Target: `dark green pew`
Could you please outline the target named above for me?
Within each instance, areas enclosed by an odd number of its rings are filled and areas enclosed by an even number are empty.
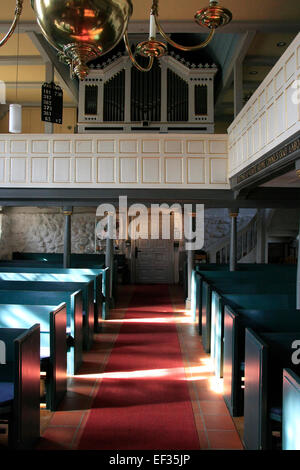
[[[66,303],[67,313],[67,326],[66,330],[68,351],[67,352],[67,371],[68,375],[73,375],[77,373],[82,363],[83,333],[83,306],[82,291],[73,292],[71,291],[38,291],[24,290],[20,291],[10,290],[0,290],[0,304],[42,305],[46,302],[52,305],[58,305],[61,303]]]
[[[109,283],[108,274],[109,268],[98,270],[90,268],[84,269],[71,269],[43,267],[39,268],[33,267],[29,267],[25,269],[21,267],[0,267],[0,275],[3,280],[9,280],[14,277],[14,273],[22,274],[23,279],[35,281],[35,275],[42,274],[50,276],[44,278],[50,281],[70,280],[76,282],[86,282],[92,280],[94,281],[94,296],[95,294],[94,303],[94,328],[96,332],[100,331],[101,326],[100,322],[100,318],[106,318],[106,311],[108,307],[108,301],[105,297],[108,287],[108,281]],[[68,276],[65,279],[64,276]]]
[[[209,354],[210,350],[211,324],[211,318],[212,286],[217,286],[217,283],[224,282],[232,283],[243,282],[253,283],[258,282],[264,283],[267,279],[271,282],[284,282],[296,282],[296,271],[294,270],[284,269],[284,275],[279,269],[279,274],[276,268],[275,270],[265,272],[265,270],[244,272],[215,272],[203,273],[201,272],[197,278],[200,284],[198,297],[199,299],[199,331],[202,332],[202,340],[205,351]]]
[[[49,253],[17,252],[12,252],[12,260],[30,260],[50,262],[63,264],[63,257],[64,257],[63,253]],[[71,253],[70,258],[72,267],[73,267],[73,263],[79,263],[77,262],[88,264],[92,263],[96,264],[101,264],[105,263],[105,254],[92,254],[94,253],[86,254],[81,254]]]
[[[248,280],[237,281],[233,284],[227,280],[216,283],[217,287],[211,286],[212,290],[211,299],[211,328],[210,351],[211,358],[214,363],[215,373],[218,378],[223,377],[223,356],[224,334],[224,306],[229,303],[229,296],[246,296],[245,301],[249,302],[251,297],[257,295],[261,294],[266,296],[270,294],[271,298],[281,294],[289,296],[286,300],[287,304],[287,308],[296,308],[296,288],[295,281],[288,283],[282,283],[277,280],[270,283],[266,280],[263,282],[259,281],[251,282]]]
[[[72,268],[105,267],[105,254],[76,254],[72,253],[70,256],[70,263]],[[14,260],[29,260],[46,262],[63,265],[63,253],[30,253],[14,252],[12,256]],[[113,277],[112,285],[114,297],[111,299],[116,298],[117,294],[118,271],[122,270],[124,271],[128,270],[126,258],[124,254],[114,253],[114,258],[115,262],[113,268],[113,272],[108,274]]]
[[[249,309],[247,303],[243,308],[239,307],[233,308],[225,304],[224,331],[224,359],[223,376],[224,398],[232,416],[241,416],[244,410],[243,401],[242,377],[244,374],[245,350],[245,329],[250,328],[257,333],[264,332],[276,333],[279,332],[300,331],[300,315],[298,310],[291,310],[277,309],[277,303],[272,296],[266,295],[260,305],[259,309]]]
[[[53,411],[57,410],[59,404],[66,393],[67,385],[67,356],[66,333],[66,321],[67,315],[66,308],[66,304],[64,303],[58,306],[7,304],[0,305],[0,328],[20,328],[27,329],[34,323],[40,323],[40,347],[41,371],[46,373],[45,381],[46,389],[46,407]]]
[[[64,292],[68,291],[72,293],[82,289],[83,301],[83,345],[84,349],[89,350],[91,347],[93,342],[94,324],[94,285],[93,281],[85,282],[49,282],[41,279],[34,281],[26,281],[16,280],[6,281],[0,280],[0,290],[18,290],[41,291]]]
[[[79,281],[78,277],[82,276],[102,276],[102,299],[98,291],[98,282],[96,277],[95,282],[95,331],[100,330],[99,317],[99,309],[102,302],[102,319],[107,319],[109,312],[109,268],[102,268],[98,267],[92,268],[63,268],[52,264],[37,262],[35,266],[34,262],[25,260],[24,264],[19,265],[19,261],[17,259],[16,261],[0,262],[0,272],[20,272],[29,273],[33,272],[67,274],[74,275],[74,281]]]
[[[5,361],[1,361],[0,366],[0,422],[8,423],[8,447],[11,449],[16,449],[20,450],[32,448],[40,436],[40,329],[39,325],[34,325],[29,330],[10,328],[0,328],[0,338],[2,349],[5,353]]]
[[[245,346],[245,381],[244,404],[244,442],[246,449],[253,450],[265,450],[272,449],[272,429],[281,430],[282,384],[283,368],[289,368],[299,375],[300,371],[300,366],[292,364],[292,355],[293,351],[292,346],[293,342],[300,339],[300,332],[282,333],[256,333],[250,329],[246,329]]]
[[[300,450],[300,435],[299,431],[300,413],[300,376],[295,374],[291,369],[283,369],[283,388],[282,411],[282,450]]]

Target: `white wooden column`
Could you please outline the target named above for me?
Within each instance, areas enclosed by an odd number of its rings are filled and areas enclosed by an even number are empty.
[[[186,300],[186,308],[189,309],[191,308],[191,304],[192,284],[192,272],[194,268],[194,251],[192,250],[188,250],[187,253],[187,271],[188,291],[188,296]]]

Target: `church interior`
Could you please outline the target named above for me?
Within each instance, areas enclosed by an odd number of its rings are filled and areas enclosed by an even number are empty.
[[[239,1],[231,0],[181,3],[177,0],[5,0],[0,10],[0,452],[21,450],[40,451],[129,451],[172,452],[229,451],[300,450],[300,259],[299,255],[300,171],[300,4],[292,0]]]

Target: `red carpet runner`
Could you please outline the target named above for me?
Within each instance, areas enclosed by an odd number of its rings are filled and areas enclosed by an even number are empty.
[[[177,332],[167,286],[137,286],[105,370],[104,376],[95,399],[79,444],[79,449],[142,450],[188,450],[199,449],[199,442],[194,420],[183,364]]]

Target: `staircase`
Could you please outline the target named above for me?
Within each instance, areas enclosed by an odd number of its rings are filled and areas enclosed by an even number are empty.
[[[251,253],[255,252],[256,245],[257,223],[257,213],[251,220],[251,221],[240,230],[238,231],[237,238],[237,259],[239,262],[243,261],[243,258],[247,257],[247,262],[251,262],[250,257],[251,257]],[[209,248],[208,253],[210,263],[217,263],[223,264],[229,263],[230,249],[230,236],[226,236],[220,243],[216,244]]]
[[[264,222],[266,230],[266,237],[268,242],[278,243],[295,239],[298,235],[299,213],[299,209],[265,209]],[[257,233],[258,214],[257,212],[249,223],[239,230],[237,236],[237,261],[241,263],[256,263],[256,257]],[[229,263],[230,249],[230,236],[228,236],[219,243],[214,245],[208,249],[209,263]]]

